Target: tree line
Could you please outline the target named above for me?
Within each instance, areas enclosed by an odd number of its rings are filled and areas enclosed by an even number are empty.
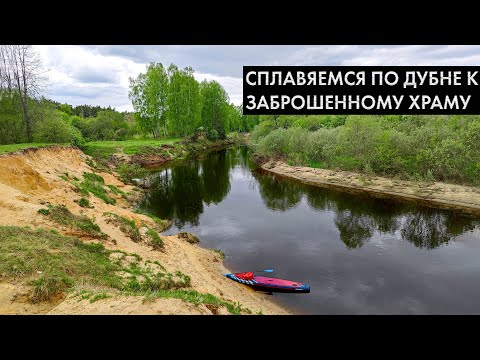
[[[184,137],[203,129],[211,139],[222,138],[230,131],[250,131],[259,121],[259,116],[243,115],[241,106],[236,106],[232,104],[226,91],[217,81],[209,81],[205,80],[199,83],[194,76],[194,69],[187,67],[180,69],[172,63],[167,69],[162,63],[150,63],[147,67],[146,72],[140,74],[135,78],[130,78],[130,89],[129,96],[135,111],[135,118],[143,132],[149,132],[155,138],[162,136],[174,135]]]
[[[251,134],[251,141],[257,153],[273,157],[283,158],[292,164],[305,165],[313,167],[345,170],[369,174],[393,176],[403,179],[418,181],[433,180],[476,185],[480,185],[480,115],[378,115],[372,116],[362,115],[334,116],[322,115],[320,116],[262,116],[260,123]]]
[[[183,137],[203,132],[211,139],[222,138],[228,133],[234,131],[250,131],[259,121],[259,116],[243,116],[242,107],[231,104],[224,88],[216,81],[204,81],[200,83],[193,76],[194,70],[188,67],[181,70],[173,64],[166,68],[161,64],[153,63],[147,66],[147,71],[130,80],[129,96],[136,112],[119,112],[111,107],[94,106],[89,104],[74,106],[53,101],[44,96],[48,83],[48,72],[43,68],[38,55],[30,45],[0,45],[0,144],[36,142],[49,143],[70,143],[81,146],[85,141],[112,140],[125,140],[144,136],[157,138],[161,136],[176,136]]]

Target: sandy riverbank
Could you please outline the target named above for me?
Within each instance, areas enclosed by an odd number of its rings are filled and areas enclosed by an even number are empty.
[[[366,192],[374,196],[383,198],[387,197],[407,201],[414,201],[424,205],[438,208],[455,209],[469,214],[480,215],[480,188],[435,182],[430,183],[406,181],[375,176],[369,176],[350,172],[288,165],[284,162],[271,160],[260,166],[265,170],[275,174],[295,179],[305,183],[326,187],[340,189],[344,191],[359,192]]]
[[[67,174],[69,178],[82,178],[84,172],[95,172],[103,177],[106,185],[113,185],[124,192],[135,194],[137,189],[123,183],[114,175],[95,171],[86,162],[89,157],[77,149],[56,147],[33,149],[0,156],[0,225],[27,226],[34,228],[56,229],[63,234],[72,235],[70,230],[54,223],[48,218],[36,212],[47,204],[64,205],[73,213],[77,215],[82,214],[94,219],[102,231],[108,235],[109,239],[104,241],[105,248],[116,249],[140,255],[144,261],[158,261],[170,272],[180,271],[191,277],[191,288],[201,293],[210,293],[221,299],[235,303],[239,302],[254,313],[261,312],[265,314],[288,314],[289,312],[273,302],[269,296],[255,292],[222,276],[227,270],[223,267],[220,255],[215,252],[186,242],[176,236],[163,236],[165,247],[163,251],[156,250],[144,242],[134,242],[104,216],[104,212],[112,212],[133,220],[141,227],[142,223],[154,226],[153,220],[146,216],[134,213],[129,202],[120,196],[113,193],[108,194],[116,199],[116,205],[111,205],[94,196],[90,196],[89,200],[93,208],[82,208],[77,204],[81,196],[72,183],[64,180],[60,176]],[[20,280],[4,277],[0,276],[0,314],[200,314],[227,314],[226,308],[222,307],[213,309],[203,305],[196,305],[177,299],[161,298],[145,303],[142,297],[119,294],[92,303],[67,295],[50,302],[34,304],[29,301],[30,286]],[[84,241],[93,241],[87,237],[80,237]]]

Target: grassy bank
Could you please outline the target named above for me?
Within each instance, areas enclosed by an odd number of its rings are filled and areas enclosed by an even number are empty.
[[[145,174],[143,167],[160,165],[173,160],[185,158],[190,155],[204,151],[211,148],[220,147],[244,141],[244,137],[236,133],[231,133],[224,139],[211,140],[203,135],[190,137],[182,139],[174,138],[155,140],[102,141],[88,143],[82,147],[82,151],[91,156],[97,163],[93,165],[103,170],[113,169],[119,174],[122,181],[127,182],[134,178],[142,178]]]
[[[137,139],[121,141],[101,141],[87,142],[85,146],[85,150],[94,152],[96,148],[105,151],[108,149],[112,149],[113,151],[122,152],[126,154],[131,155],[141,152],[141,149],[145,147],[154,148],[159,147],[163,145],[171,145],[182,140],[181,138],[162,138],[158,139]]]
[[[266,120],[256,127],[251,136],[250,143],[257,155],[283,160],[289,164],[319,168],[350,171],[370,175],[393,177],[404,180],[423,181],[437,181],[476,186],[480,185],[480,116],[347,116],[340,122],[327,122],[328,116],[307,117],[281,116],[276,119],[276,124],[271,120]]]
[[[237,314],[248,311],[239,305],[222,300],[211,294],[201,294],[190,287],[190,277],[180,272],[168,273],[159,262],[143,261],[139,255],[117,251],[107,250],[101,243],[83,243],[79,238],[64,236],[54,231],[7,226],[0,226],[0,270],[3,280],[19,281],[32,288],[30,300],[34,302],[47,301],[64,297],[67,293],[79,288],[84,289],[73,293],[81,300],[88,300],[92,302],[118,295],[144,296],[147,301],[157,298],[177,298],[191,303],[218,306],[225,306],[230,313]]]
[[[0,145],[0,154],[3,154],[17,151],[22,150],[28,148],[37,148],[51,146],[69,146],[69,144],[47,143],[24,143],[22,144],[16,144]]]

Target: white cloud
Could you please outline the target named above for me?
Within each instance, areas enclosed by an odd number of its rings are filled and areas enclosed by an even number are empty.
[[[242,81],[243,65],[477,65],[480,61],[480,46],[346,46],[292,46],[288,45],[254,46],[239,45],[193,46],[129,46],[125,45],[111,46],[65,46],[37,45],[35,47],[47,68],[51,85],[49,95],[54,100],[75,105],[88,104],[114,107],[121,111],[133,109],[128,98],[128,78],[138,76],[150,61],[161,62],[167,66],[172,62],[180,67],[191,66],[196,70],[195,77],[199,80],[215,80],[224,86],[234,104],[240,104],[242,100]]]

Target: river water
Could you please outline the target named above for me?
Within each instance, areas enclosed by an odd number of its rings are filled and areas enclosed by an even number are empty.
[[[187,231],[198,235],[203,247],[223,250],[226,255],[225,264],[233,273],[270,268],[276,269],[272,276],[308,283],[311,287],[311,294],[273,294],[274,300],[300,314],[480,314],[480,220],[452,211],[436,210],[409,203],[377,198],[363,194],[354,194],[307,185],[261,171],[249,158],[249,150],[245,147],[235,147],[209,153],[200,158],[177,162],[161,169],[153,170],[149,177],[152,185],[142,205],[144,209],[162,218],[172,219],[174,224],[165,234]]]

